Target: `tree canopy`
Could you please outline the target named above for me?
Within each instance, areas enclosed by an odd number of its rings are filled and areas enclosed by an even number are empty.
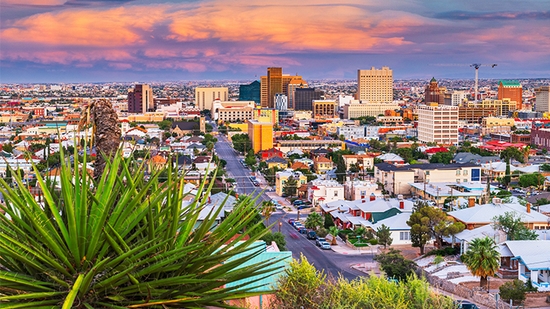
[[[477,238],[472,240],[465,254],[462,255],[462,260],[474,276],[480,276],[480,287],[485,287],[487,283],[487,277],[495,274],[499,267],[500,254],[494,240],[488,236],[483,238]]]
[[[492,224],[494,228],[503,231],[507,236],[507,240],[536,240],[538,236],[534,231],[528,229],[525,225],[521,216],[514,212],[505,212],[505,215],[496,216],[492,218],[493,223]]]

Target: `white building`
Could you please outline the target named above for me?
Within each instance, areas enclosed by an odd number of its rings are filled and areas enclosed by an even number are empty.
[[[338,136],[343,135],[346,140],[360,139],[378,139],[379,137],[378,131],[380,127],[376,126],[342,126],[337,128],[337,132]]]
[[[288,97],[285,95],[281,93],[277,93],[279,94],[275,94],[275,109],[279,110],[280,111],[286,111],[288,108]]]
[[[369,199],[373,196],[382,196],[382,192],[378,189],[378,184],[370,181],[351,180],[344,183],[345,197],[346,200],[350,200],[352,201],[362,199]]]
[[[418,117],[418,140],[424,142],[434,142],[440,144],[450,144],[454,145],[458,143],[458,106],[435,106],[421,105],[417,107]]]
[[[368,116],[376,117],[380,115],[383,115],[386,110],[393,110],[400,109],[399,103],[395,102],[371,103],[362,102],[357,100],[354,100],[349,103],[343,106],[343,119],[349,119]]]
[[[321,202],[326,203],[330,202],[344,199],[344,185],[341,184],[334,180],[321,180],[317,179],[311,181],[308,187],[307,199],[312,202],[313,205],[317,205]]]

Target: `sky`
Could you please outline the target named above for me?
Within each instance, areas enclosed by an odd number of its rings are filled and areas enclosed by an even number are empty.
[[[283,67],[283,73],[302,75],[305,79],[356,79],[358,69],[387,66],[393,70],[394,79],[474,78],[473,63],[480,63],[479,78],[550,78],[550,0],[436,0],[331,0],[164,0],[0,0],[0,83],[122,82],[209,80],[254,80],[265,74],[269,66]]]

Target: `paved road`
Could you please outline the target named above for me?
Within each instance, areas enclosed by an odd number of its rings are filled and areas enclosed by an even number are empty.
[[[367,275],[350,267],[353,264],[372,262],[372,255],[345,255],[339,254],[331,250],[323,250],[317,247],[313,240],[308,240],[303,234],[299,234],[287,221],[290,217],[296,219],[296,215],[279,212],[271,216],[270,220],[270,224],[280,221],[282,222],[281,231],[285,236],[287,249],[292,252],[295,259],[300,259],[301,253],[305,256],[309,262],[315,266],[319,270],[324,270],[325,273],[336,278],[341,275],[347,279],[351,280],[361,276]],[[278,231],[279,227],[277,223],[273,228],[273,231]]]
[[[286,237],[287,245],[287,249],[292,252],[294,258],[299,259],[302,253],[318,270],[324,270],[327,275],[337,277],[341,274],[346,278],[351,280],[360,276],[365,276],[365,274],[350,267],[353,264],[363,263],[372,261],[372,255],[351,256],[342,255],[329,250],[322,250],[318,248],[312,240],[308,240],[305,236],[300,234],[290,225],[286,222],[290,218],[296,218],[295,214],[287,214],[281,211],[277,211],[270,219],[271,224],[281,219],[281,231]],[[215,150],[218,156],[227,162],[226,169],[229,178],[234,178],[237,182],[236,192],[240,194],[250,194],[252,195],[261,193],[261,189],[253,185],[249,178],[251,171],[239,162],[240,158],[238,154],[232,147],[224,135],[219,134],[218,141],[215,146]],[[258,203],[271,199],[263,192],[258,198]],[[277,231],[279,227],[277,224],[272,230]]]

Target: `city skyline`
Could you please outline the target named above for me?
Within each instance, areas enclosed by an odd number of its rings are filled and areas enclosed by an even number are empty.
[[[269,66],[282,67],[285,73],[302,75],[305,79],[355,79],[358,69],[387,66],[394,71],[394,79],[443,78],[474,78],[472,63],[499,64],[496,68],[482,67],[479,71],[480,79],[550,78],[550,12],[545,1],[523,1],[520,8],[517,1],[439,1],[434,3],[421,1],[375,1],[353,0],[334,2],[322,0],[308,0],[297,3],[286,0],[257,3],[246,1],[199,0],[191,1],[60,0],[30,0],[26,1],[2,0],[0,14],[0,82],[114,82],[196,80],[259,80]]]

